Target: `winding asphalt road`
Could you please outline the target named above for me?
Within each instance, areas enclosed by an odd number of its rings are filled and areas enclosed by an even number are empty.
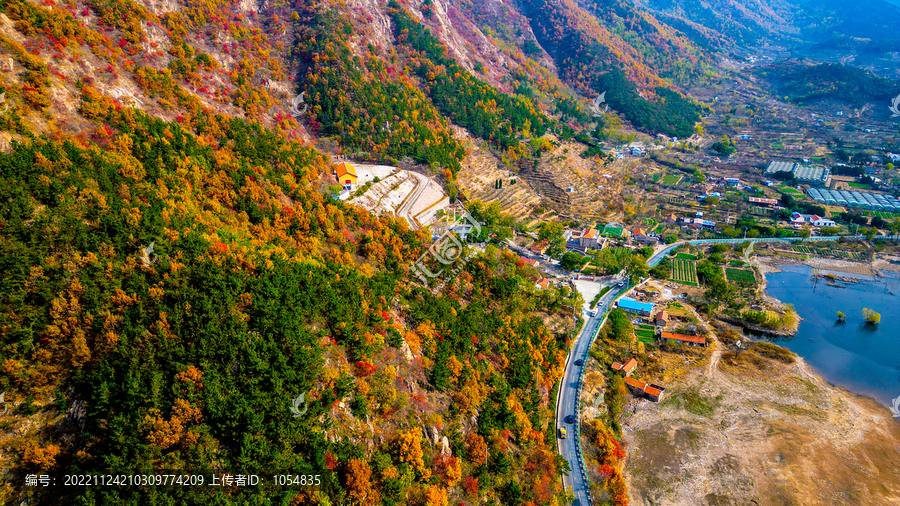
[[[577,360],[586,360],[594,337],[600,326],[609,308],[611,302],[626,288],[614,287],[601,299],[603,307],[598,306],[598,316],[588,318],[581,332],[573,345],[560,386],[557,409],[557,438],[558,451],[567,461],[571,470],[570,475],[564,478],[564,483],[574,495],[574,505],[585,506],[592,504],[584,465],[581,459],[580,442],[580,416],[577,404],[583,382],[582,371],[583,367],[574,365]],[[840,239],[837,235],[805,238],[763,238],[709,239],[683,241],[672,244],[656,252],[647,262],[650,267],[655,266],[674,249],[685,244],[704,244],[756,242],[810,242],[833,241]],[[875,236],[875,240],[900,240],[900,236]],[[566,427],[568,434],[566,439],[559,439],[559,427]],[[575,415],[575,424],[567,424],[564,419],[569,415]],[[844,239],[860,239],[864,236],[849,236]],[[605,286],[611,286],[619,280],[604,283]]]
[[[564,478],[565,483],[576,499],[573,504],[586,506],[591,504],[588,487],[579,447],[579,431],[575,424],[566,423],[565,418],[570,415],[574,415],[576,424],[581,422],[577,404],[581,388],[583,366],[575,366],[577,360],[586,360],[593,339],[600,327],[611,301],[624,289],[613,285],[618,279],[603,284],[614,287],[602,297],[598,304],[597,315],[586,320],[581,332],[574,342],[560,386],[560,391],[557,409],[557,436],[559,436],[559,427],[566,427],[568,434],[566,439],[557,439],[559,453],[568,461],[571,471],[568,477]]]
[[[421,174],[411,171],[407,171],[416,181],[416,187],[397,212],[397,216],[404,218],[410,225],[411,230],[420,228],[418,224],[410,214],[410,211],[417,202],[426,188],[429,182],[429,178]]]

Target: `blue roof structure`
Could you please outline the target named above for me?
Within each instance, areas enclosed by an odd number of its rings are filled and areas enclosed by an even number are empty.
[[[655,304],[648,302],[641,302],[631,298],[627,297],[621,297],[618,302],[618,306],[623,309],[652,313],[654,308]]]

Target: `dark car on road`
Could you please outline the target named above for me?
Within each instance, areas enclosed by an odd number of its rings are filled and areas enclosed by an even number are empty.
[[[579,366],[577,367],[583,366],[584,362],[582,359],[579,359],[574,362],[575,366]]]
[[[571,414],[565,418],[566,423],[573,424],[575,423],[575,416]]]

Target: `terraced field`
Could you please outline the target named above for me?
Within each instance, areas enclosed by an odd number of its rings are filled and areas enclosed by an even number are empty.
[[[760,215],[768,215],[773,213],[773,209],[756,206],[751,206],[750,209],[751,214]]]
[[[900,217],[900,214],[896,213],[881,211],[863,211],[862,214],[869,216],[876,216],[885,219],[892,219]]]
[[[801,245],[793,245],[793,251],[810,255],[825,256],[835,256],[842,259],[862,261],[866,261],[866,257],[864,254],[834,249],[825,249],[812,247]]]
[[[606,214],[605,203],[612,194],[606,194],[597,187],[602,185],[606,191],[618,192],[617,184],[621,181],[621,177],[602,178],[602,182],[593,180],[598,174],[596,161],[580,157],[586,146],[573,142],[560,142],[559,146],[542,156],[535,171],[529,171],[529,176],[533,181],[535,177],[546,177],[547,181],[564,192],[564,203],[560,197],[553,200],[562,204],[559,208],[562,214],[583,219],[600,217]],[[602,171],[616,174],[612,167],[606,167]],[[557,138],[550,136],[553,140],[559,142]]]
[[[689,286],[698,286],[698,281],[696,271],[696,262],[677,258],[673,262],[672,280]]]
[[[463,168],[459,175],[460,188],[469,199],[476,199],[485,202],[498,202],[505,214],[509,214],[518,219],[528,216],[535,207],[541,202],[541,198],[528,182],[514,173],[504,168],[496,157],[489,152],[472,145],[469,153],[462,163]],[[503,186],[500,190],[494,186],[498,179],[503,180]],[[516,184],[510,184],[514,179]]]

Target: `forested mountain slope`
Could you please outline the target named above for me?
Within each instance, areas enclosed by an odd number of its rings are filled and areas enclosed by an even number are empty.
[[[5,423],[3,467],[12,471],[1,495],[5,503],[84,504],[116,500],[117,504],[142,504],[165,497],[179,504],[245,504],[256,501],[303,504],[404,502],[465,494],[531,499],[545,505],[559,491],[558,466],[554,451],[553,392],[565,355],[565,328],[559,326],[567,291],[554,289],[534,296],[520,289],[537,275],[508,254],[488,249],[438,297],[408,281],[408,266],[422,251],[421,237],[393,219],[374,219],[364,211],[331,201],[310,183],[325,166],[321,154],[267,130],[218,115],[198,115],[196,133],[115,104],[85,86],[80,109],[97,121],[99,132],[84,140],[29,137],[0,158],[2,287],[3,385],[16,409]],[[26,473],[88,473],[114,474],[260,474],[270,485],[255,487],[22,487]],[[275,473],[321,475],[321,487],[275,487],[269,478]],[[292,417],[291,401],[303,392],[309,399],[303,417]]]

